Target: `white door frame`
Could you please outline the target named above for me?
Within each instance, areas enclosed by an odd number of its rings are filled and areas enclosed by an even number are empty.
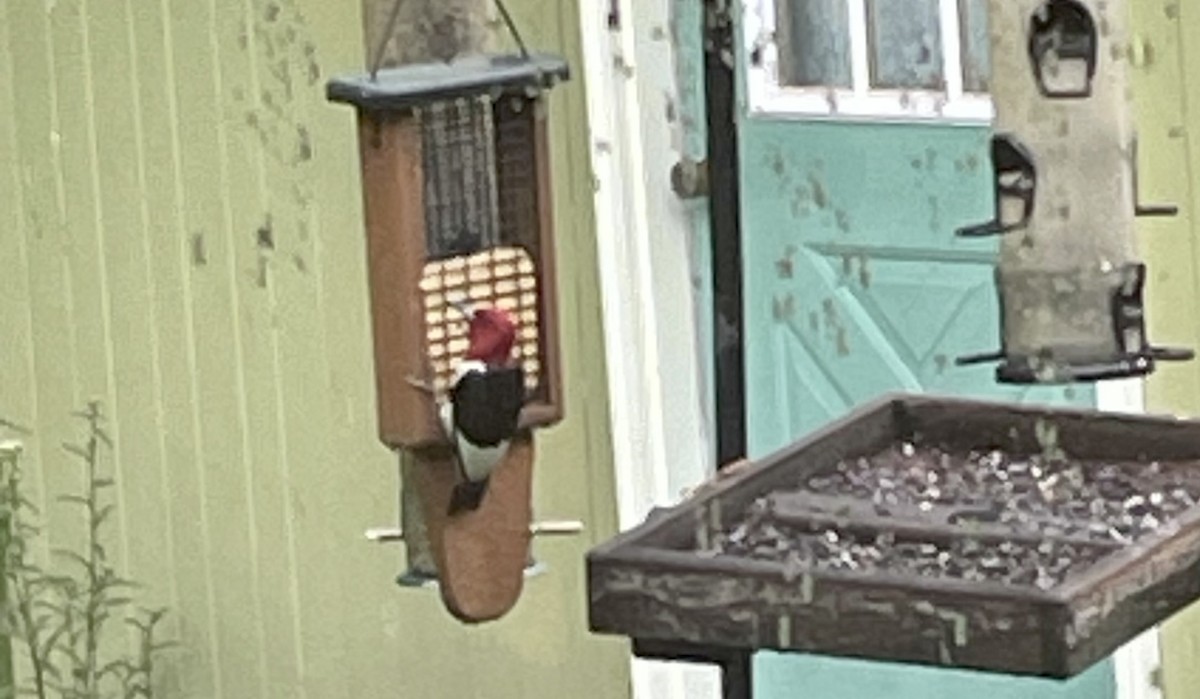
[[[705,351],[695,279],[700,271],[692,269],[696,203],[683,203],[671,190],[670,169],[681,156],[683,136],[667,116],[678,101],[670,27],[670,0],[621,0],[614,4],[620,16],[619,26],[609,28],[610,2],[580,2],[583,51],[595,193],[595,211],[619,525],[623,531],[642,522],[652,507],[675,504],[683,489],[694,486],[714,472],[715,451],[706,368],[710,352]],[[633,695],[636,699],[705,699],[720,696],[720,672],[711,666],[632,659]]]

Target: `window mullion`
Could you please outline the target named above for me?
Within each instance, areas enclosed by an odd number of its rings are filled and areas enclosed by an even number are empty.
[[[958,0],[940,0],[940,20],[942,40],[943,71],[947,100],[952,101],[960,99],[963,95],[963,69],[960,14]]]
[[[869,36],[866,4],[868,0],[846,0],[848,4],[848,20],[851,46],[853,89],[856,95],[864,96],[870,91],[870,77]]]

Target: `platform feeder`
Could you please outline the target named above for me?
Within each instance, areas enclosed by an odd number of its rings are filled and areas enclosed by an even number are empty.
[[[795,652],[1055,679],[1074,677],[1200,597],[1200,422],[937,396],[899,394],[881,397],[672,507],[652,512],[645,522],[592,549],[587,556],[590,630],[627,637],[642,657],[720,664],[726,670],[725,698],[750,698],[749,656],[759,651]]]

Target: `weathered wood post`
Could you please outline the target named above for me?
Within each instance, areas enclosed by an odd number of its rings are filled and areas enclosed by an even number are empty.
[[[363,0],[365,58],[367,66],[384,68],[436,60],[448,61],[459,55],[484,52],[488,43],[488,0]],[[406,544],[407,571],[401,580],[415,584],[436,579],[437,572],[415,484],[419,475],[416,469],[425,467],[413,454],[401,450],[399,454],[401,487],[400,494],[400,516]]]
[[[1145,375],[1153,371],[1155,360],[1190,358],[1191,353],[1153,348],[1146,337],[1142,293],[1146,269],[1136,256],[1134,235],[1136,216],[1174,214],[1174,207],[1145,207],[1138,204],[1136,186],[1136,136],[1132,118],[1127,3],[1113,0],[993,0],[988,4],[992,71],[990,89],[996,109],[992,153],[997,203],[995,220],[958,231],[963,236],[1002,235],[996,280],[1001,304],[1001,352],[962,359],[960,363],[1001,359],[997,380],[1014,383],[1070,383]]]

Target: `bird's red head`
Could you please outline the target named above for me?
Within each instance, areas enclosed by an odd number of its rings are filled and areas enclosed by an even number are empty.
[[[512,350],[516,340],[516,325],[512,317],[502,309],[488,307],[475,310],[470,318],[468,330],[468,346],[465,359],[483,362],[490,366],[497,366],[506,364],[511,360]]]

